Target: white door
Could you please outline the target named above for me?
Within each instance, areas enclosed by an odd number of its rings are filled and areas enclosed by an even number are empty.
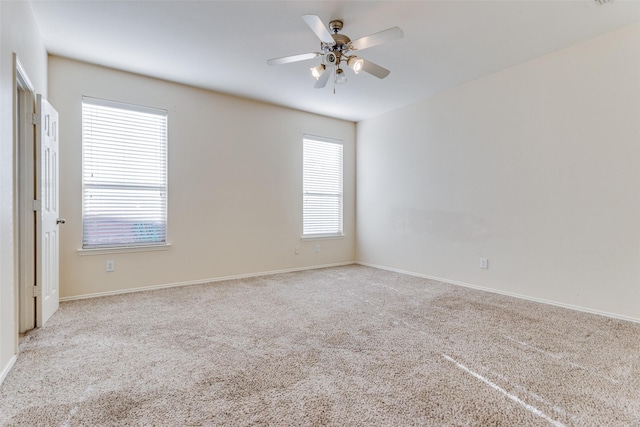
[[[58,113],[41,95],[37,95],[36,112],[36,193],[39,199],[39,208],[36,219],[36,324],[39,328],[51,317],[58,308],[59,304],[59,224],[64,223],[64,219],[59,219],[58,206],[59,202],[58,137]]]

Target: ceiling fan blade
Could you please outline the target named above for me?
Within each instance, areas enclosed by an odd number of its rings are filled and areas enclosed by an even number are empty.
[[[334,44],[335,42],[331,34],[327,28],[318,16],[314,15],[303,15],[302,18],[321,41],[330,44]]]
[[[326,85],[329,79],[333,74],[334,70],[334,67],[327,67],[324,72],[316,82],[314,86],[314,88],[324,88]]]
[[[390,70],[380,66],[370,61],[364,60],[362,70],[380,79],[382,79],[386,77],[390,74]]]
[[[267,60],[267,65],[278,65],[307,60],[315,58],[322,55],[316,52],[312,52],[308,53],[278,58],[271,59]]]
[[[384,43],[393,40],[398,39],[403,37],[404,35],[403,31],[398,27],[393,27],[361,38],[351,42],[351,47],[355,50],[361,50]]]

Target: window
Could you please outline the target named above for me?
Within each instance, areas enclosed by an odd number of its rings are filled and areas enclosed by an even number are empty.
[[[341,141],[320,137],[305,135],[303,139],[303,237],[312,237],[341,236],[343,232],[343,146]]]
[[[83,97],[82,124],[83,166],[83,248],[103,248],[166,244],[167,206],[167,111],[98,99]]]

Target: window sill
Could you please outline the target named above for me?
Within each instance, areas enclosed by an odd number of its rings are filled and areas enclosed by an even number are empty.
[[[162,245],[134,246],[127,247],[99,248],[85,249],[81,248],[77,250],[78,255],[84,256],[91,255],[100,255],[118,253],[146,252],[153,251],[163,251],[171,249],[171,244],[164,244]]]
[[[342,239],[346,236],[343,234],[337,235],[334,234],[330,235],[304,235],[299,238],[302,240],[319,240],[338,239]]]

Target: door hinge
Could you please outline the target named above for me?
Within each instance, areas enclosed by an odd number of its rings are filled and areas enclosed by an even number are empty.
[[[38,297],[39,295],[38,291],[38,287],[34,285],[33,288],[33,297]]]
[[[41,201],[39,200],[33,200],[32,203],[32,210],[35,211],[40,211],[41,209]]]
[[[36,113],[32,113],[31,118],[32,124],[36,125],[40,123],[40,115]]]

